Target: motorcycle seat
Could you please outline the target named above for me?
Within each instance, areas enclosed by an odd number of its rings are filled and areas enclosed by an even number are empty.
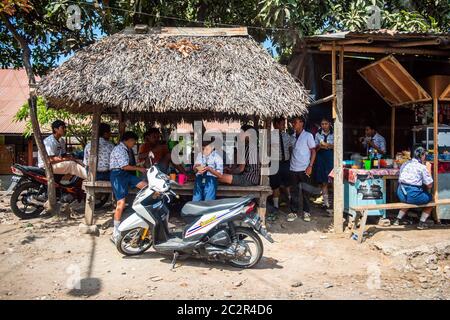
[[[42,168],[31,166],[20,165],[16,165],[18,168],[24,171],[31,172],[40,175],[45,176],[45,170]]]
[[[188,217],[199,216],[217,211],[228,209],[245,204],[251,201],[251,198],[247,197],[242,197],[238,198],[230,198],[217,200],[201,201],[190,201],[185,204],[181,210],[181,216]]]

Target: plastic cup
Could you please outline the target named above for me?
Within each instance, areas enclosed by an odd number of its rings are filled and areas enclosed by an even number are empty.
[[[367,170],[371,170],[371,160],[364,160],[364,169]]]
[[[178,174],[178,183],[181,185],[185,184],[187,181],[187,175],[182,173]]]

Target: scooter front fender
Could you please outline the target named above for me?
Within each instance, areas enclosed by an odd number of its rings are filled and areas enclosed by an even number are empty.
[[[122,222],[119,226],[118,231],[122,232],[130,230],[137,228],[142,228],[146,229],[150,227],[149,226],[148,223],[135,213],[134,213]]]

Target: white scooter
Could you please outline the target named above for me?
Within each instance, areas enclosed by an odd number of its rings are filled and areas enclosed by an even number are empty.
[[[188,223],[182,232],[177,233],[169,232],[168,224],[169,210],[167,205],[176,194],[170,188],[172,184],[177,184],[170,180],[168,176],[160,171],[155,165],[147,171],[148,187],[139,191],[133,203],[132,207],[135,212],[121,223],[119,227],[120,235],[116,244],[118,251],[125,255],[136,255],[141,254],[153,246],[156,251],[165,254],[173,254],[172,266],[173,268],[179,255],[185,255],[227,262],[233,266],[241,268],[250,268],[257,264],[263,255],[263,245],[258,233],[273,244],[272,238],[262,226],[259,215],[255,213],[255,204],[250,197],[232,198],[211,201],[187,202],[181,210],[181,215]]]

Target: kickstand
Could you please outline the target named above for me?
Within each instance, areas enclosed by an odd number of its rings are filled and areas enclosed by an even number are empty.
[[[172,268],[171,268],[172,270],[175,269],[176,262],[179,255],[180,254],[176,251],[175,250],[172,261],[171,265],[172,263]]]

